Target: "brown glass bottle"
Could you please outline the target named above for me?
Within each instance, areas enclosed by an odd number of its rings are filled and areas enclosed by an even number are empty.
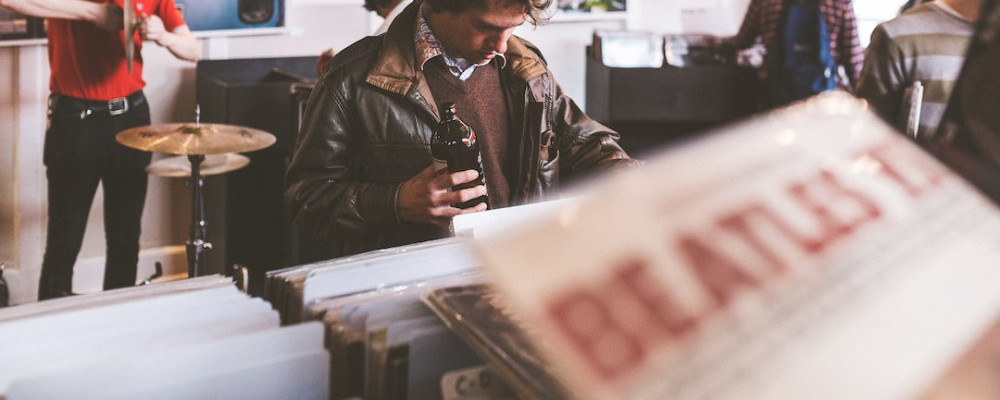
[[[485,186],[485,178],[483,170],[481,153],[474,131],[457,117],[455,103],[447,102],[440,106],[441,120],[434,131],[431,141],[431,152],[435,167],[439,174],[459,172],[466,170],[476,170],[479,174],[477,178],[469,182],[453,187],[452,191],[456,191],[481,185]],[[482,202],[487,202],[487,195],[476,198],[462,203],[454,204],[455,207],[464,209],[472,207]]]

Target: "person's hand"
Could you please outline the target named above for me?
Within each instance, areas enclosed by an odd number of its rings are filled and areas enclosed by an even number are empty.
[[[101,8],[96,12],[88,14],[93,15],[93,19],[91,22],[98,27],[108,31],[115,32],[123,29],[124,25],[124,16],[123,10],[112,2],[107,2],[109,3],[97,6]]]
[[[404,182],[400,188],[397,207],[400,219],[406,221],[448,227],[453,216],[463,214],[484,211],[488,206],[484,203],[480,203],[473,207],[462,210],[451,205],[471,200],[486,194],[486,187],[481,185],[455,192],[450,191],[451,187],[474,180],[479,176],[475,170],[468,170],[454,173],[438,175],[434,170],[433,166],[429,166],[415,176]]]
[[[163,39],[167,32],[161,19],[155,15],[151,15],[142,19],[139,30],[143,41],[152,41],[160,45],[164,44],[160,41]]]

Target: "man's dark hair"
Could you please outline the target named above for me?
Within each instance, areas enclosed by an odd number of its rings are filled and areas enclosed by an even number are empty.
[[[505,8],[520,5],[524,6],[528,20],[533,24],[538,24],[543,21],[548,19],[548,10],[551,4],[552,0],[425,0],[433,11],[444,11],[452,13],[460,13],[472,7],[478,7],[482,9],[487,9],[498,6]]]
[[[378,7],[384,7],[388,6],[394,2],[394,0],[364,0],[364,8],[369,11],[376,12]]]

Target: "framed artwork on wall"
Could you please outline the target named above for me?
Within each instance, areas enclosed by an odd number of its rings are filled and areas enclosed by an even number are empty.
[[[282,27],[284,23],[285,0],[175,0],[177,6],[181,11],[189,27],[194,31],[245,29]]]

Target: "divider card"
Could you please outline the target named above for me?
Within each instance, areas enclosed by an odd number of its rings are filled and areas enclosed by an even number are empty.
[[[766,115],[665,152],[635,171],[592,183],[577,202],[552,215],[547,223],[479,239],[477,249],[498,290],[531,328],[530,336],[564,383],[580,399],[894,399],[915,397],[948,368],[1000,315],[1000,214],[997,207],[969,185],[845,94],[829,94]]]

